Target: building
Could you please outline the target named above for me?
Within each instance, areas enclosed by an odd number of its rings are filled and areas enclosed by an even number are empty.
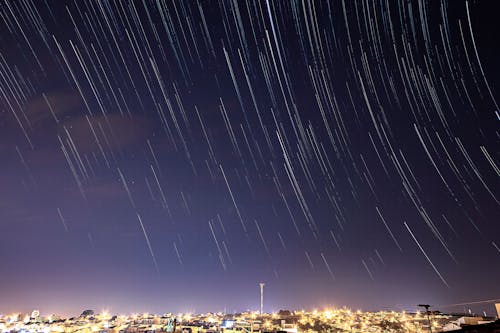
[[[453,333],[500,333],[500,320],[497,320],[497,321],[484,324],[472,325],[466,325],[464,326],[458,330],[453,331]]]
[[[443,326],[443,331],[446,332],[450,331],[457,332],[474,332],[475,329],[481,329],[484,327],[491,327],[487,325],[496,323],[491,320],[487,320],[482,317],[469,317],[463,316]],[[483,332],[482,329],[476,332]],[[470,329],[474,329],[474,331],[469,331]],[[489,331],[483,331],[488,333]]]

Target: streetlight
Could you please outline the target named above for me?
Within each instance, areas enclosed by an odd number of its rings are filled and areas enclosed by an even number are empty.
[[[431,306],[432,305],[424,304],[420,304],[417,306],[422,307],[423,307],[427,310],[426,311],[429,327],[429,329],[430,333],[432,333],[432,324],[430,318],[430,313],[429,309]]]

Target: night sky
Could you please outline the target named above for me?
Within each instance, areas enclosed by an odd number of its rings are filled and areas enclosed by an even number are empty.
[[[259,282],[266,282],[264,311],[344,305],[367,310],[412,309],[422,301],[436,306],[500,297],[500,170],[498,87],[500,83],[498,12],[494,1],[359,0],[355,1],[171,0],[104,1],[9,0],[0,2],[0,312],[39,310],[77,316],[84,308],[116,312],[236,311],[259,308]]]

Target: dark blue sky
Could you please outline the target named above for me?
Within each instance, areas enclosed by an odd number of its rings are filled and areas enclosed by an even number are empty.
[[[498,42],[493,32],[498,30],[493,3],[454,1],[313,1],[38,1],[20,0],[0,4],[0,312],[25,311],[35,307],[43,311],[77,315],[83,308],[108,309],[114,312],[238,311],[258,308],[258,281],[266,282],[265,310],[348,305],[365,309],[411,309],[421,302],[440,305],[499,297],[499,173]]]

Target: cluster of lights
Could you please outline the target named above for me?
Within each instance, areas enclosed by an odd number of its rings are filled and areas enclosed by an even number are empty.
[[[321,311],[315,310],[311,312],[301,311],[295,314],[299,314],[299,327],[306,329],[311,328],[311,330],[325,329],[350,332],[388,332],[392,331],[417,332],[429,332],[427,318],[419,313],[411,313],[390,311],[368,312],[364,312],[359,310],[355,311],[345,308],[340,309],[328,309]],[[452,317],[444,315],[437,315],[431,323],[435,329],[442,325]]]
[[[157,315],[147,313],[139,314],[111,316],[107,311],[98,314],[66,319],[60,319],[56,316],[40,317],[38,313],[34,312],[30,315],[14,314],[0,317],[0,332],[39,333],[59,332],[63,333],[122,332],[155,331],[172,331],[172,325],[174,318],[178,331],[185,327],[191,327],[193,332],[205,332],[209,330],[222,330],[229,332],[240,331],[244,328],[249,328],[255,332],[264,331],[313,332],[326,330],[352,332],[395,332],[401,330],[409,333],[428,332],[428,322],[426,316],[418,312],[412,313],[389,311],[370,312],[356,311],[345,308],[308,311],[297,311],[289,313],[281,313],[261,314],[257,311],[229,315],[222,313],[194,314],[188,313]],[[435,330],[451,317],[442,315],[433,317],[431,324]]]

